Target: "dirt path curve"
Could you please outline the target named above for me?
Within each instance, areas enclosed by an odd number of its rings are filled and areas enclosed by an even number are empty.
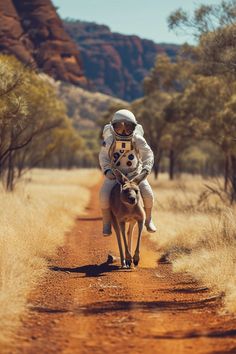
[[[101,234],[101,222],[97,196],[95,202],[91,201],[87,211],[87,216],[78,218],[77,224],[72,232],[68,234],[66,246],[60,250],[56,259],[52,260],[48,277],[32,295],[29,314],[23,318],[17,346],[13,353],[41,354],[60,353],[66,354],[145,353],[177,354],[194,353],[236,353],[236,321],[230,315],[218,315],[220,300],[215,298],[207,289],[202,288],[185,275],[177,275],[172,273],[170,264],[156,264],[157,253],[155,246],[148,240],[148,236],[144,235],[141,250],[141,263],[139,269],[129,270],[120,270],[117,265],[109,265],[105,263],[108,251],[117,252],[115,237],[103,238]],[[92,195],[98,196],[98,185],[92,189]]]

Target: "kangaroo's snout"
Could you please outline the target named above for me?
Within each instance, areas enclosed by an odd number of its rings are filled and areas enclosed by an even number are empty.
[[[131,196],[130,195],[129,200],[130,204],[136,204],[137,201],[135,197]]]

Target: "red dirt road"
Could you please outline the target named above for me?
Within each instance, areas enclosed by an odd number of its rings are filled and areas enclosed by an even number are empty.
[[[109,251],[117,254],[117,248],[115,236],[105,238],[101,237],[101,222],[97,198],[87,209],[87,216],[79,218],[72,232],[68,234],[65,247],[59,250],[57,257],[50,261],[50,270],[48,276],[34,293],[31,298],[29,312],[23,319],[16,348],[11,353],[43,354],[58,353],[68,354],[145,353],[175,354],[200,353],[236,353],[236,320],[231,315],[219,315],[220,305],[221,300],[214,297],[207,289],[203,288],[186,275],[177,275],[172,273],[170,264],[157,264],[158,253],[155,245],[148,240],[148,235],[143,236],[141,251],[141,264],[137,269],[127,270],[120,270],[117,264],[109,265],[105,263]],[[98,186],[92,189],[92,194],[97,196]]]

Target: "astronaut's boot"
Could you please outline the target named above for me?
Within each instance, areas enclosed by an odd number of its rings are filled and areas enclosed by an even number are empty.
[[[110,208],[106,208],[108,209],[102,209],[103,225],[103,236],[110,236],[112,234],[111,227],[111,213]]]
[[[156,227],[153,221],[152,220],[152,215],[151,217],[152,209],[153,208],[144,208],[145,210],[146,216],[145,225],[148,232],[153,233],[157,231]]]

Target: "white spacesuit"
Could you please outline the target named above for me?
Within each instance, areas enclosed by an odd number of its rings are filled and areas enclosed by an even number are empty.
[[[111,218],[109,200],[110,202],[110,194],[112,189],[116,183],[116,179],[112,171],[113,169],[117,169],[130,178],[134,177],[142,171],[145,170],[148,175],[151,171],[154,160],[153,153],[143,136],[143,131],[142,126],[138,124],[133,113],[123,108],[115,113],[110,124],[106,125],[103,132],[104,141],[99,156],[99,160],[101,168],[106,178],[105,179],[100,192],[100,201],[103,218],[103,235],[107,236],[111,234]],[[156,228],[152,220],[151,215],[153,204],[153,193],[150,185],[146,178],[139,185],[141,194],[143,199],[146,216],[145,224],[149,232],[155,232]]]

